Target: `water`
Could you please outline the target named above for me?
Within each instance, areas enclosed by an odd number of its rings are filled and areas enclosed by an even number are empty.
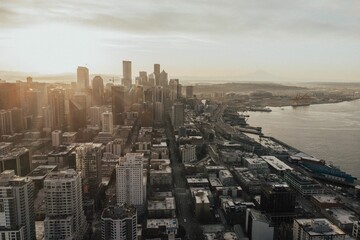
[[[343,170],[360,179],[360,100],[331,104],[323,104],[300,107],[294,107],[272,108],[272,112],[249,112],[249,116],[248,123],[252,126],[261,126],[264,134],[274,137],[306,153],[338,166]]]

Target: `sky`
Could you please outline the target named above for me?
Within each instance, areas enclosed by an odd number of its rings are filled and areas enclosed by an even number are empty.
[[[11,71],[41,74],[75,73],[77,66],[87,66],[91,73],[122,75],[122,60],[132,60],[133,76],[142,70],[151,72],[155,63],[160,63],[162,68],[172,76],[179,76],[199,78],[233,78],[260,73],[286,79],[321,81],[360,81],[360,0],[299,0],[295,1],[283,0],[217,0],[138,0],[134,1],[112,0],[0,0],[0,71]],[[6,79],[6,73],[2,72],[1,79]]]

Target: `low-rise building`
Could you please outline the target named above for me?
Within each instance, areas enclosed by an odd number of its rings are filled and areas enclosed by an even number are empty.
[[[248,192],[254,194],[259,194],[261,189],[261,183],[260,179],[246,168],[234,168],[235,172],[236,179],[238,180],[242,188]]]
[[[290,170],[290,171],[294,169],[292,168],[276,157],[274,156],[261,156],[262,159],[270,165],[272,169],[279,173],[285,171]]]
[[[148,200],[147,204],[148,206],[148,216],[151,218],[171,218],[176,216],[176,209],[175,198],[173,197],[164,197],[163,199],[155,200]]]
[[[309,177],[304,175],[299,172],[293,171],[287,171],[284,173],[284,177],[285,181],[302,195],[305,196],[310,196],[316,194],[322,194],[324,193],[324,189],[321,184],[312,178]]]
[[[150,185],[155,187],[156,186],[161,186],[168,185],[166,186],[172,185],[172,170],[170,164],[170,160],[168,159],[151,159],[150,162]]]
[[[338,227],[325,218],[319,218],[317,219],[295,219],[293,225],[293,240],[313,240],[324,239],[341,240],[345,240],[346,234]]]
[[[329,209],[324,209],[321,211],[327,219],[328,219],[339,227],[347,232],[351,232],[353,230],[353,226],[354,222],[359,220],[359,219],[353,211],[345,209],[346,208],[333,208]]]
[[[62,144],[67,145],[68,145],[72,144],[76,142],[77,132],[64,132],[62,135]]]
[[[178,222],[179,221],[175,218],[169,218],[165,219],[148,219],[146,223],[146,228],[153,233],[150,234],[153,235],[158,235],[165,234],[169,236],[169,239],[175,239],[175,234],[176,236],[179,227]]]
[[[226,186],[233,186],[235,183],[233,176],[229,170],[220,170],[219,173],[219,178],[225,187]]]
[[[186,179],[187,181],[188,186],[191,187],[209,187],[209,180],[206,178],[202,178],[190,177]]]
[[[311,200],[317,207],[322,209],[327,208],[340,208],[344,207],[344,203],[342,203],[340,198],[335,195],[330,195],[320,194],[316,194],[318,195],[313,195],[311,196]]]
[[[253,157],[244,157],[244,167],[248,168],[251,172],[252,171],[259,173],[267,173],[269,172],[269,168],[267,163],[261,158],[256,156],[251,156]]]

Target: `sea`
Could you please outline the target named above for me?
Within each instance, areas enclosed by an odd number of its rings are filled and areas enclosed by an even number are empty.
[[[262,131],[265,135],[274,137],[305,153],[326,161],[338,167],[342,170],[360,179],[360,99],[354,101],[326,104],[319,104],[307,106],[295,107],[288,106],[286,107],[272,107],[272,112],[246,112],[249,116],[247,123],[253,126],[262,127]]]

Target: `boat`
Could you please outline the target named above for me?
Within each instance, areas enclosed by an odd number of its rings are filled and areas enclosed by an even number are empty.
[[[249,111],[253,111],[266,112],[271,112],[272,110],[270,108],[266,107],[263,108],[259,107],[251,107],[250,106]]]

